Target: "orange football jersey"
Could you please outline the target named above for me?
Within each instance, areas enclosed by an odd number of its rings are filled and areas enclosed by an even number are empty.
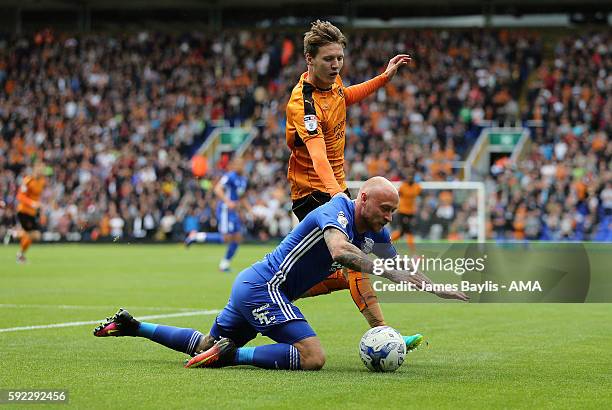
[[[45,177],[34,178],[30,176],[24,178],[23,183],[17,196],[18,205],[17,206],[17,212],[27,214],[35,217],[38,211],[30,205],[32,201],[40,201],[40,198],[45,185]]]
[[[418,196],[421,192],[421,186],[417,183],[410,184],[405,181],[400,185],[399,191],[400,201],[399,205],[398,212],[403,214],[412,215],[416,214],[416,200]]]
[[[316,191],[326,192],[325,186],[315,171],[312,159],[305,144],[311,138],[324,138],[327,156],[336,180],[342,189],[346,189],[344,165],[346,106],[343,85],[339,75],[330,90],[319,89],[308,82],[308,74],[304,73],[293,90],[286,109],[286,138],[287,144],[291,151],[289,162],[288,177],[291,187],[291,199],[296,200]]]

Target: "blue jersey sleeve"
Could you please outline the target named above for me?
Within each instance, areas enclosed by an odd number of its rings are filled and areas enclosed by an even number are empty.
[[[331,201],[321,206],[315,210],[316,214],[316,222],[319,228],[323,231],[327,228],[332,227],[338,229],[346,235],[350,242],[353,238],[353,234],[352,230],[354,214],[350,206],[350,201],[347,197],[340,195],[331,200]]]

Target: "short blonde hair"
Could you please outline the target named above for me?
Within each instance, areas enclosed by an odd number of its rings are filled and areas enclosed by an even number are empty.
[[[334,43],[339,43],[344,49],[347,44],[346,38],[338,28],[328,21],[317,20],[311,24],[311,28],[304,36],[304,55],[309,54],[313,57],[317,55],[319,48],[326,45]]]

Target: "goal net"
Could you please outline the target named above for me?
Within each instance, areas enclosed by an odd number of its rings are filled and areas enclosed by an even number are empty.
[[[413,233],[416,239],[437,241],[442,240],[471,241],[475,240],[484,244],[486,237],[486,217],[485,186],[483,182],[467,181],[432,181],[430,182],[419,182],[422,191],[417,200],[417,213],[413,223]],[[354,199],[364,181],[347,181],[347,186]],[[391,230],[399,228],[397,216],[392,223]],[[394,182],[395,186],[399,189],[401,182]]]

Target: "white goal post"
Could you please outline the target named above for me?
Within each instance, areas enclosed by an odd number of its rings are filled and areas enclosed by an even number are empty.
[[[477,195],[477,210],[478,230],[477,241],[483,244],[486,240],[486,208],[485,185],[483,182],[471,181],[429,181],[427,182],[418,182],[422,189],[427,190],[475,190]],[[351,190],[357,190],[360,188],[364,181],[347,181],[347,188]],[[401,181],[393,183],[399,189]]]

